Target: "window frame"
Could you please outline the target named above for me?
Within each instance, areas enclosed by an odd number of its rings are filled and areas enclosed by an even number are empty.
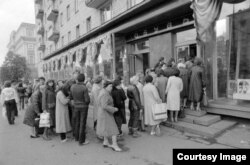
[[[70,12],[71,14],[70,9],[70,5],[67,5],[66,9],[67,15],[67,21],[71,20],[70,19],[70,15],[71,17]]]
[[[87,32],[91,31],[92,27],[92,23],[91,16],[87,18],[86,21],[86,30]]]
[[[76,39],[79,38],[80,38],[80,25],[79,23],[76,27]]]

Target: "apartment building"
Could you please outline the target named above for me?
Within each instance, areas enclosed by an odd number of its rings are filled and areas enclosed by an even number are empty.
[[[21,55],[21,56],[26,58],[27,64],[28,66],[31,70],[31,78],[36,78],[38,75],[37,71],[38,71],[36,67],[35,68],[36,62],[36,38],[35,34],[36,26],[35,24],[25,23],[21,23],[17,30],[16,31],[12,31],[9,42],[7,46],[9,51],[11,51],[16,54]]]
[[[239,35],[231,29],[241,29],[240,32],[245,31],[248,26],[250,0],[245,0],[237,2],[225,1],[222,7],[220,17],[217,23],[221,25],[216,31],[218,38],[202,46],[196,39],[197,33],[194,24],[193,11],[190,7],[192,2],[189,0],[172,0],[168,1],[164,0],[35,0],[37,24],[44,29],[42,34],[38,36],[40,42],[39,53],[41,61],[41,72],[46,78],[61,79],[71,79],[74,68],[80,68],[89,77],[94,77],[100,74],[107,78],[113,78],[117,76],[122,76],[127,85],[129,78],[138,72],[143,72],[148,68],[154,67],[160,57],[164,57],[166,61],[171,58],[177,60],[181,58],[189,59],[197,56],[204,59],[204,67],[206,71],[207,87],[207,95],[210,100],[211,109],[206,109],[214,113],[225,114],[250,118],[249,105],[248,101],[235,97],[237,92],[237,82],[248,77],[249,71],[246,67],[249,61],[249,56],[247,56],[249,39],[246,35]],[[240,42],[237,37],[241,37],[244,42]],[[237,54],[232,48],[245,51],[237,51]],[[218,47],[226,47],[218,51]],[[234,28],[233,25],[240,25]],[[239,36],[234,38],[231,36]]]

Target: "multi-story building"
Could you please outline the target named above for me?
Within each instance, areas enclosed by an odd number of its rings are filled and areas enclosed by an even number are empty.
[[[41,30],[39,32],[39,56],[41,60],[41,66],[42,72],[47,78],[62,79],[67,79],[71,78],[74,67],[79,67],[90,77],[100,74],[108,78],[113,78],[117,76],[122,76],[127,84],[129,77],[139,72],[143,72],[148,68],[153,68],[160,57],[164,57],[166,61],[171,58],[177,59],[182,58],[191,59],[197,56],[204,59],[204,67],[206,71],[207,87],[207,95],[210,101],[209,104],[212,109],[207,108],[208,111],[215,113],[226,114],[250,118],[249,103],[247,96],[238,97],[237,92],[237,82],[242,79],[250,79],[249,75],[250,71],[247,67],[249,63],[249,45],[250,40],[246,31],[249,26],[249,12],[250,0],[237,1],[224,1],[219,19],[216,23],[221,26],[214,28],[217,34],[218,41],[215,34],[213,40],[202,45],[196,40],[197,34],[194,24],[193,11],[190,7],[192,2],[189,0],[176,0],[172,1],[160,0],[35,0],[37,24]],[[226,47],[217,52],[217,43],[222,42],[219,35],[224,35],[225,44],[219,44]],[[221,90],[220,86],[227,86]],[[242,51],[241,50],[238,46],[242,46]],[[226,66],[218,66],[222,64]]]
[[[36,64],[36,38],[35,34],[36,26],[35,24],[25,23],[21,23],[19,27],[16,31],[12,31],[11,35],[10,36],[10,40],[7,46],[9,50],[10,51],[23,57],[25,57],[27,64],[31,71],[31,75],[30,78],[35,78],[38,76]]]

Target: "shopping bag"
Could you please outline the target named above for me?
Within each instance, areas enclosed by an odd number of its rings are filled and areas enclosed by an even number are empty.
[[[5,119],[7,119],[7,114],[6,107],[4,105],[2,108],[2,117]]]
[[[46,112],[44,112],[40,114],[39,128],[40,127],[50,127],[50,114]]]
[[[208,101],[206,91],[204,89],[203,94],[202,102],[204,106],[208,106]]]
[[[161,104],[157,104],[153,105],[153,119],[156,120],[166,120],[168,116],[167,115],[167,104],[165,103],[159,103]]]

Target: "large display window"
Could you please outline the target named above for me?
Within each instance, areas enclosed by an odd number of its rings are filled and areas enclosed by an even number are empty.
[[[216,23],[216,51],[214,61],[216,64],[213,72],[215,76],[213,80],[214,88],[214,99],[228,102],[235,105],[239,105],[248,107],[250,104],[250,29],[250,0],[247,0],[240,3],[234,4],[223,3],[221,14],[219,19]]]

